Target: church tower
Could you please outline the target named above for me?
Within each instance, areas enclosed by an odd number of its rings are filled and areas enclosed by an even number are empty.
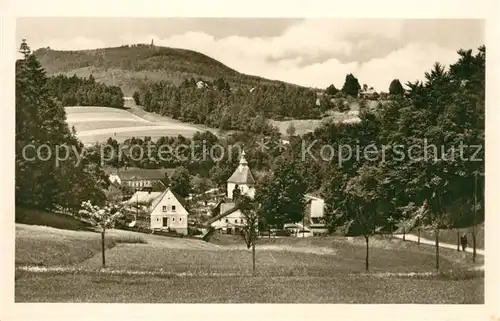
[[[239,164],[232,176],[228,179],[227,184],[227,198],[231,200],[233,199],[233,192],[237,185],[242,195],[246,195],[252,198],[255,196],[255,180],[248,166],[248,162],[245,158],[245,153],[246,152],[242,151],[240,158]]]

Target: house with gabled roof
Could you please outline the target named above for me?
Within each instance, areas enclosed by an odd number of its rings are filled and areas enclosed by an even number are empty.
[[[153,201],[150,207],[150,221],[151,229],[170,230],[176,231],[178,233],[186,235],[188,234],[188,214],[187,207],[182,197],[177,194],[169,188],[168,188],[155,199]]]

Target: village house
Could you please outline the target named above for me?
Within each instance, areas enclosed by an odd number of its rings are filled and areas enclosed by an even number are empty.
[[[188,216],[189,214],[184,203],[183,199],[169,188],[167,188],[164,192],[159,195],[152,203],[150,207],[150,221],[151,229],[170,230],[176,231],[178,233],[186,235],[188,234]]]
[[[137,191],[137,190],[141,190],[144,188],[152,188],[156,184],[162,186],[166,189],[165,183],[168,179],[170,170],[166,169],[146,169],[136,168],[130,167],[132,168],[127,168],[119,169],[109,168],[105,169],[109,177],[110,182],[120,185],[126,185]]]
[[[324,199],[318,197],[311,194],[305,194],[306,203],[305,214],[306,220],[313,235],[326,233],[327,231],[324,219],[324,208],[325,206]]]
[[[219,214],[206,223],[220,232],[227,234],[238,234],[245,224],[245,219],[242,213],[236,207],[233,196],[234,189],[239,189],[241,194],[242,195],[246,195],[252,199],[255,195],[255,180],[246,160],[244,150],[241,154],[239,164],[235,171],[227,181],[227,192],[226,199],[220,202],[216,206],[216,212],[218,208]]]

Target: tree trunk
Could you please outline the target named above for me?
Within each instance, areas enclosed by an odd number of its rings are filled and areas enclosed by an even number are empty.
[[[403,241],[405,241],[406,230],[407,229],[403,228]]]
[[[104,228],[101,234],[102,246],[102,267],[105,268],[105,230]]]
[[[475,263],[476,259],[476,254],[477,256],[476,249],[476,227],[474,224],[473,229],[472,237],[473,249],[473,256],[472,254],[473,263]]]
[[[367,236],[365,236],[366,245],[366,249],[365,266],[365,270],[368,271],[369,271],[369,237]]]
[[[391,222],[390,224],[390,235],[391,241],[393,238],[393,227]]]
[[[255,275],[256,265],[255,267],[256,259],[255,244],[255,240],[253,240],[252,245],[252,273],[255,277]]]
[[[435,242],[436,260],[436,270],[439,270],[439,230],[440,229],[436,228],[435,235]]]
[[[418,237],[417,244],[420,245],[420,238],[421,232],[421,228],[418,228]]]
[[[458,229],[457,230],[457,251],[460,251],[460,233]]]

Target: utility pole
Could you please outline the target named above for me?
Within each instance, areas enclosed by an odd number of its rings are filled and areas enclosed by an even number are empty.
[[[473,233],[472,237],[473,245],[473,263],[475,263],[476,259],[476,230],[477,218],[476,220],[477,214],[477,170],[474,174],[474,200],[473,225]]]
[[[138,214],[139,208],[138,195],[137,193],[136,200],[136,210],[135,221],[137,221]]]

